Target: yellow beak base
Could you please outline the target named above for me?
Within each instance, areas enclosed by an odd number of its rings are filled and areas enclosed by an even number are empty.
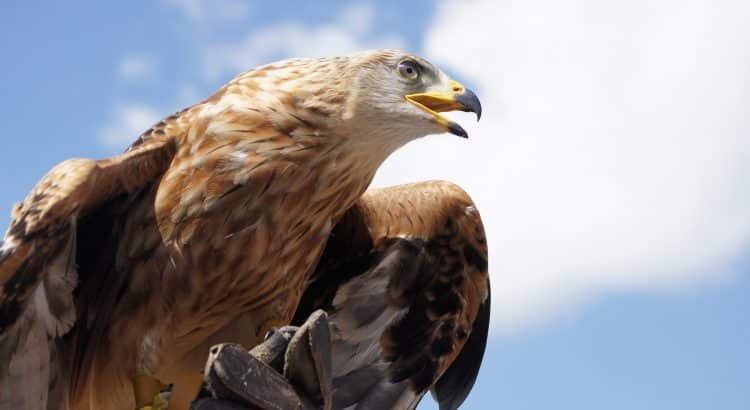
[[[439,114],[441,112],[457,111],[474,112],[477,116],[477,121],[481,116],[481,104],[476,94],[454,81],[451,81],[451,93],[435,92],[431,92],[410,94],[405,96],[406,100],[433,116],[437,123],[453,134],[466,138],[468,136],[461,126]]]

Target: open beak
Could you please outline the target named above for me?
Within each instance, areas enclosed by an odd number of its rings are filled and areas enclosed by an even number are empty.
[[[440,112],[456,111],[473,112],[477,115],[477,120],[481,119],[481,104],[478,98],[472,91],[455,81],[449,81],[450,92],[438,91],[405,95],[406,100],[430,114],[434,117],[437,123],[443,127],[449,132],[460,137],[467,138],[468,134],[461,126],[440,114]]]

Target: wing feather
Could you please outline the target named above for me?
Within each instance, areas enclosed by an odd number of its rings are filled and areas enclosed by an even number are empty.
[[[313,310],[321,308],[328,312],[332,335],[334,408],[379,409],[414,409],[427,390],[434,388],[442,409],[455,409],[461,404],[470,391],[482,360],[489,322],[489,283],[487,271],[487,249],[481,219],[469,196],[455,185],[439,180],[370,191],[343,217],[333,230],[325,251],[297,312],[295,321],[301,323]]]
[[[44,408],[49,395],[64,395],[68,390],[55,384],[68,380],[60,375],[64,368],[59,350],[59,339],[67,334],[76,322],[76,305],[74,296],[79,280],[77,268],[79,221],[105,207],[114,199],[133,194],[165,171],[175,151],[174,141],[167,138],[147,140],[120,155],[103,160],[73,159],[62,162],[49,171],[32,190],[24,201],[14,207],[13,218],[0,248],[0,384],[19,387],[0,391],[0,408],[15,408],[22,403],[30,408]],[[29,378],[39,373],[41,377]]]
[[[488,291],[487,298],[482,304],[478,315],[474,322],[473,329],[465,345],[450,367],[443,374],[431,390],[434,399],[438,402],[440,410],[450,410],[458,408],[468,396],[477,378],[486,347],[490,318],[490,288],[488,283]]]

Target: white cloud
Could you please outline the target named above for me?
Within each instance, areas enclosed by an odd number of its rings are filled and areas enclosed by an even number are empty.
[[[158,121],[161,117],[158,111],[151,107],[143,104],[128,104],[118,106],[115,111],[113,120],[110,124],[105,126],[100,129],[97,135],[99,142],[108,147],[123,149],[131,143],[143,132]]]
[[[638,0],[631,1],[533,0],[522,2],[486,0],[470,2],[446,1],[440,5],[425,41],[428,56],[460,73],[474,83],[486,109],[481,124],[466,127],[473,136],[466,142],[447,136],[431,137],[409,145],[386,163],[375,182],[382,185],[429,178],[446,178],[462,184],[476,200],[485,220],[490,247],[495,331],[508,332],[539,324],[608,291],[674,289],[731,278],[730,263],[750,242],[750,131],[750,50],[745,43],[750,36],[750,8],[742,1],[693,2]],[[472,118],[459,116],[468,126]]]
[[[181,13],[194,22],[201,23],[209,23],[213,22],[220,23],[225,23],[240,22],[246,19],[250,13],[250,2],[246,0],[162,0],[166,5],[177,8]]]
[[[123,58],[123,59],[118,66],[116,72],[118,78],[124,80],[133,82],[149,80],[155,77],[157,70],[157,62],[151,57],[143,55],[130,55]]]
[[[344,55],[367,49],[388,47],[393,48],[402,48],[404,43],[401,38],[393,35],[374,35],[372,28],[375,14],[371,4],[355,4],[343,9],[333,21],[321,25],[311,26],[296,22],[287,22],[261,28],[250,32],[238,43],[207,47],[204,58],[207,74],[211,77],[227,73],[233,75],[273,60],[290,57],[315,57]]]

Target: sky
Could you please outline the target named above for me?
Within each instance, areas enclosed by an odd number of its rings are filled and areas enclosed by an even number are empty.
[[[428,179],[445,179],[461,184],[475,200],[487,227],[493,295],[491,338],[479,380],[464,408],[562,409],[750,409],[750,227],[750,121],[750,5],[743,1],[543,0],[272,2],[232,0],[171,0],[115,2],[27,2],[8,0],[0,4],[0,210],[8,211],[52,165],[70,157],[102,158],[120,151],[154,122],[209,95],[233,76],[256,65],[288,57],[340,55],[363,49],[395,46],[423,55],[477,92],[485,110],[480,123],[462,113],[452,115],[471,133],[468,141],[445,135],[430,136],[406,145],[383,165],[373,184],[381,186]],[[435,408],[427,399],[421,408]],[[4,230],[10,217],[0,218]]]

